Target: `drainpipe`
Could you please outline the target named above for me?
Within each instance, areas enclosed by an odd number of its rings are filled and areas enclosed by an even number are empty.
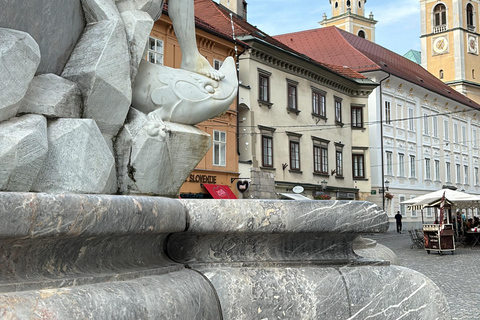
[[[392,74],[388,73],[388,76],[384,78],[380,81],[380,87],[379,85],[380,91],[380,122],[381,150],[381,175],[382,179],[381,183],[382,187],[382,207],[385,212],[385,182],[384,157],[383,138],[384,140],[383,131],[383,99],[382,86],[382,82],[388,79],[391,75]]]

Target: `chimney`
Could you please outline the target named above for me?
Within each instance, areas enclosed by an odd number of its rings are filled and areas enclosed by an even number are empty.
[[[220,0],[219,3],[226,8],[237,15],[245,20],[247,20],[247,2],[244,0]]]

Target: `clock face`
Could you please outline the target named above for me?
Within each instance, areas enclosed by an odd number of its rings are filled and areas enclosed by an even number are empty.
[[[433,44],[433,51],[437,54],[441,54],[446,52],[448,48],[448,41],[446,37],[438,37],[434,39]]]
[[[477,54],[478,40],[476,36],[470,35],[468,37],[468,52],[471,53]]]

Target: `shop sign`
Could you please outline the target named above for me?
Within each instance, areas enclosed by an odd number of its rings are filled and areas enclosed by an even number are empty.
[[[216,180],[217,178],[216,176],[204,175],[199,175],[191,174],[189,177],[189,178],[188,182],[195,183],[201,183],[216,184]]]
[[[242,193],[246,192],[249,188],[249,182],[246,180],[238,180],[236,186],[238,191]]]

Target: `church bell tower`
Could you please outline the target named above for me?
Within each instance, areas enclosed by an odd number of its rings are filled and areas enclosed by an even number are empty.
[[[375,40],[375,25],[377,22],[373,17],[373,13],[370,13],[368,18],[365,17],[365,8],[366,0],[330,0],[332,17],[329,20],[324,13],[323,20],[319,22],[322,27],[334,26],[374,42]]]
[[[478,45],[480,0],[420,0],[421,14],[421,42],[422,66],[457,91],[465,95],[480,104],[480,59]]]

